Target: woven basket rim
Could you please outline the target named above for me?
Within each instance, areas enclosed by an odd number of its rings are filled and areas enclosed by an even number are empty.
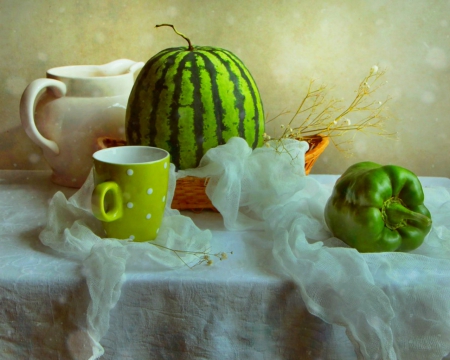
[[[329,137],[321,134],[306,136],[302,139],[320,140],[318,141],[313,141],[310,143],[314,144],[305,154],[305,162],[307,163],[312,161],[319,157],[328,145],[329,143]],[[126,146],[126,140],[107,137],[99,137],[97,140],[97,149],[103,149],[112,146]]]
[[[126,146],[126,140],[122,139],[107,137],[98,137],[97,140],[97,144],[99,148],[104,148],[110,146]],[[315,143],[315,147],[312,149],[307,151],[307,153],[316,150],[314,149],[319,149],[321,150],[327,147],[329,140],[328,136],[317,134],[318,135],[305,136],[304,139],[320,139],[320,141]]]
[[[305,161],[307,161],[320,155],[325,149],[328,145],[329,143],[329,139],[327,136],[319,135],[312,135],[314,136],[309,136],[304,138],[309,138],[320,139],[320,141],[316,143],[314,147],[306,152],[305,155]]]
[[[203,178],[192,176],[187,176],[182,178],[177,179],[177,184],[172,202],[172,208],[179,210],[189,210],[195,212],[200,212],[204,210],[208,210],[217,211],[206,194],[205,191],[209,178]],[[305,173],[309,174],[310,170],[317,159],[327,146],[329,142],[329,138],[320,134],[318,135],[308,136],[304,139],[311,139],[310,148],[305,154]],[[97,145],[99,149],[115,146],[126,146],[126,141],[122,139],[117,139],[106,137],[97,138]]]

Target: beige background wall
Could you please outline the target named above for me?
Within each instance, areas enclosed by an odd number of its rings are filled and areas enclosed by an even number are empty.
[[[450,177],[449,143],[450,123],[450,0],[348,0],[332,1],[310,0],[243,0],[239,1],[209,0],[85,0],[75,1],[47,0],[0,0],[0,169],[43,169],[48,168],[39,149],[27,137],[20,125],[19,104],[21,94],[31,80],[45,76],[46,69],[57,66],[80,64],[102,64],[122,57],[144,62],[163,48],[184,45],[184,41],[167,28],[155,29],[154,24],[166,22],[174,24],[196,44],[223,47],[237,54],[251,71],[260,89],[266,113],[270,117],[288,109],[294,110],[305,91],[309,79],[313,78],[334,87],[333,96],[350,100],[359,82],[374,64],[387,70],[385,78],[389,82],[378,92],[382,100],[389,94],[394,97],[390,104],[390,111],[398,119],[387,123],[387,130],[398,132],[398,141],[360,134],[354,138],[353,157],[346,158],[332,146],[328,147],[313,169],[313,173],[340,173],[354,162],[365,160],[402,165],[421,175]],[[275,133],[278,126],[269,129]]]

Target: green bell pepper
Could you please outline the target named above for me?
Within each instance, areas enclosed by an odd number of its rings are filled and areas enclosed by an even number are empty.
[[[424,204],[424,195],[421,183],[414,173],[402,167],[391,165],[384,166],[371,162],[360,162],[348,168],[342,176],[337,180],[331,196],[328,200],[324,212],[325,220],[332,234],[360,252],[410,251],[420,247],[430,230],[432,222],[430,213]]]

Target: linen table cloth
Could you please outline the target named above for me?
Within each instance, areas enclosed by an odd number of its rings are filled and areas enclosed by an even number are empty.
[[[226,261],[216,260],[212,267],[201,265],[190,270],[184,267],[168,271],[127,273],[120,300],[111,312],[110,328],[101,342],[106,350],[102,359],[297,359],[300,354],[304,359],[331,358],[342,358],[342,354],[352,356],[353,351],[350,345],[342,346],[346,336],[307,312],[294,283],[281,274],[273,260],[270,244],[260,244],[258,232],[230,232],[225,229],[220,214],[208,212],[197,214],[186,212],[202,228],[210,228],[213,233],[212,250],[233,252]],[[45,224],[48,204],[56,191],[63,191],[68,198],[76,191],[50,183],[50,173],[43,171],[0,171],[1,245],[0,302],[0,359],[88,359],[93,353],[85,333],[89,293],[78,262],[63,258],[49,248],[41,244],[38,237]],[[332,349],[334,340],[344,349]]]
[[[302,299],[297,285],[279,265],[272,255],[272,244],[261,241],[262,231],[227,231],[219,214],[206,212],[201,214],[185,213],[192,218],[199,228],[212,230],[211,252],[234,252],[227,260],[215,262],[212,267],[198,266],[191,270],[183,267],[177,269],[150,272],[128,271],[117,304],[110,312],[110,328],[100,342],[105,350],[104,359],[330,359],[353,359],[356,355],[341,326],[328,324],[308,312]],[[65,258],[41,244],[38,237],[45,225],[48,203],[56,191],[63,191],[68,198],[74,190],[57,187],[49,182],[49,172],[0,171],[1,241],[2,256],[0,277],[1,321],[0,352],[5,359],[88,359],[92,354],[92,349],[86,334],[86,314],[90,298],[78,261]],[[425,185],[450,187],[448,179],[426,179],[422,180]],[[315,177],[328,185],[330,191],[336,177]]]

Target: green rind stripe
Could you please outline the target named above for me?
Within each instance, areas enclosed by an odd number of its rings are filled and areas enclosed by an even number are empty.
[[[223,134],[222,135],[223,126],[222,119],[225,111],[220,100],[220,96],[217,81],[215,81],[217,74],[217,70],[215,65],[207,55],[201,52],[197,52],[198,58],[202,60],[204,64],[204,72],[202,72],[201,81],[202,102],[205,104],[205,125],[208,131],[208,139],[211,135],[211,139],[206,142],[213,146],[209,147],[205,142],[203,146],[204,153],[212,147],[219,145],[224,143]],[[214,122],[209,120],[214,118]]]
[[[178,122],[178,115],[174,113],[174,95],[177,85],[176,78],[181,62],[183,62],[184,49],[176,52],[172,57],[166,59],[164,65],[159,67],[156,76],[158,79],[158,87],[153,95],[155,104],[149,125],[153,131],[150,138],[149,144],[166,150],[171,154],[172,162],[179,152],[179,147],[177,142],[172,139],[177,136],[173,131],[177,132]]]
[[[218,101],[219,99],[223,110],[222,116],[221,127],[222,136],[224,141],[228,140],[232,137],[239,136],[239,111],[236,107],[234,96],[235,86],[230,76],[229,69],[225,63],[215,54],[211,52],[206,52],[200,51],[209,59],[216,69],[216,76],[210,80],[217,84],[218,94]]]
[[[165,103],[168,95],[170,97],[171,89],[166,86],[167,80],[172,77],[173,65],[177,62],[179,51],[168,53],[168,56],[163,57],[157,62],[154,65],[153,75],[151,80],[155,82],[152,92],[149,96],[151,99],[149,108],[151,112],[149,117],[144,119],[142,116],[140,123],[141,127],[142,139],[151,146],[155,146],[163,148],[169,151],[166,147],[156,143],[159,134],[164,133],[167,119],[165,111],[166,110]],[[160,129],[163,128],[163,133]]]
[[[202,143],[202,147],[197,149],[197,160],[200,161],[206,151],[219,145],[217,133],[217,120],[215,115],[213,91],[210,73],[206,69],[205,62],[201,54],[197,53],[195,66],[193,72],[193,83],[196,84],[196,98],[200,104],[193,106],[196,110],[196,119],[201,115],[202,119],[196,122],[202,126],[197,129],[197,139],[198,143]],[[198,76],[194,76],[195,72]]]
[[[195,163],[192,167],[198,164],[206,151],[212,147],[217,146],[217,144],[213,145],[208,148],[204,148],[211,144],[211,139],[209,139],[210,132],[208,129],[212,123],[214,128],[215,121],[210,121],[214,119],[211,115],[215,115],[211,106],[213,99],[207,95],[211,95],[211,87],[205,87],[205,83],[201,84],[203,80],[208,77],[204,69],[204,61],[197,52],[192,52],[192,59],[191,63],[192,67],[191,78],[191,82],[194,88],[194,93],[192,106],[194,113],[193,121],[194,123],[194,133],[193,137],[196,142],[196,158]],[[213,142],[217,141],[214,130],[213,135]]]
[[[127,143],[131,145],[136,144],[143,144],[148,141],[150,129],[148,126],[150,117],[153,107],[154,101],[155,87],[157,78],[152,74],[155,72],[154,68],[163,65],[166,58],[171,56],[174,48],[161,51],[149,60],[138,75],[129,97],[126,113],[126,131]]]
[[[252,145],[248,144],[254,148],[258,146],[262,146],[264,141],[263,136],[265,129],[265,123],[263,107],[258,88],[252,76],[249,71],[240,59],[235,55],[229,51],[224,49],[220,49],[220,51],[227,54],[236,64],[240,70],[240,74],[247,83],[248,84],[254,106],[253,107],[255,110],[253,121],[249,125],[251,127],[246,129],[254,129],[255,139]]]
[[[173,91],[169,93],[168,99],[170,102],[166,104],[165,108],[169,109],[169,114],[166,119],[160,119],[169,123],[167,125],[170,129],[169,134],[157,134],[156,140],[158,141],[156,146],[164,146],[159,142],[163,141],[167,147],[167,150],[170,152],[173,163],[179,168],[180,156],[180,145],[179,140],[180,126],[179,122],[180,118],[179,106],[182,98],[182,78],[185,68],[187,60],[184,53],[179,54],[177,65],[172,67],[173,75],[165,80],[173,84]],[[166,135],[164,139],[162,135]]]
[[[178,135],[177,139],[179,155],[179,165],[182,169],[195,167],[197,163],[197,142],[196,135],[198,132],[194,125],[196,120],[195,109],[194,85],[191,79],[197,75],[194,73],[193,64],[195,64],[195,54],[190,52],[183,58],[184,66],[182,69],[180,68],[179,78],[174,79],[177,84],[181,84],[180,94],[177,102],[176,100],[178,115]]]
[[[238,136],[244,138],[245,138],[245,134],[244,123],[247,116],[244,105],[245,99],[245,95],[241,86],[239,76],[238,77],[239,70],[235,63],[224,53],[221,51],[217,51],[212,53],[220,59],[225,66],[231,82],[234,84],[234,89],[233,93],[234,97],[234,105],[238,113],[238,117],[239,121],[238,126]]]
[[[215,51],[214,53],[218,55],[224,62],[228,64],[229,68],[230,77],[235,85],[235,92],[236,106],[239,110],[239,136],[243,138],[248,142],[249,146],[253,145],[256,137],[255,132],[255,110],[256,104],[254,103],[251,85],[244,76],[242,68],[243,65],[237,62],[227,53],[223,51]]]

